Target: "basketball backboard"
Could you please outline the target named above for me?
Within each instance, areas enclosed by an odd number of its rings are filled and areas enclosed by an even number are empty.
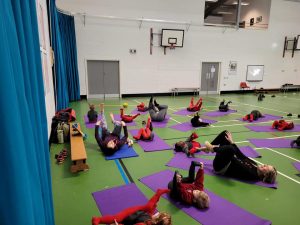
[[[164,47],[183,47],[184,35],[184,30],[174,29],[162,29],[161,42],[161,46]]]

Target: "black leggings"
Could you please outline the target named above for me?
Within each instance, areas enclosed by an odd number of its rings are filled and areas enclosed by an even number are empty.
[[[216,155],[213,161],[213,166],[214,170],[218,172],[219,171],[221,170],[230,163],[235,154],[238,154],[240,150],[238,148],[236,145],[232,145],[226,138],[226,133],[227,131],[226,130],[222,132],[210,143],[213,145],[219,145],[219,147],[214,147],[214,152],[216,152]]]

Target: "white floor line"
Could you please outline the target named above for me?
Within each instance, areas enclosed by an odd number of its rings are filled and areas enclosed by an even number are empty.
[[[182,123],[176,120],[171,117],[170,118],[170,119],[180,124],[182,124]]]
[[[291,180],[298,184],[300,184],[300,182],[288,176],[277,170],[277,173],[285,177],[286,178]],[[262,165],[264,164],[252,158],[252,160],[256,162],[261,165]]]
[[[135,99],[136,100],[132,100],[138,103],[138,104],[142,103],[140,102]]]
[[[249,141],[247,139],[246,141],[234,142],[236,144],[244,143],[248,143]]]
[[[230,120],[218,121],[218,123],[232,122],[240,121],[236,119],[234,119],[234,120]]]
[[[266,147],[261,149],[267,149],[276,153],[284,156],[295,161],[300,162],[300,160],[294,158],[282,153],[270,148]]]
[[[169,107],[168,109],[170,109],[172,111],[177,111],[174,109]]]
[[[235,103],[239,103],[240,104],[254,107],[259,108],[266,109],[272,111],[280,112],[281,113],[286,113],[284,114],[289,113],[289,112],[280,111],[275,109],[268,108],[255,105],[250,104],[246,104],[238,101],[235,101]],[[210,97],[210,98],[217,99],[219,98]]]
[[[286,114],[290,112],[288,112],[282,111],[274,109],[264,107],[250,104],[243,103],[239,102],[241,104],[254,107],[268,110],[273,111],[274,111]]]
[[[289,135],[287,136],[276,137],[268,138],[269,139],[277,139],[290,137],[300,136],[298,135]]]

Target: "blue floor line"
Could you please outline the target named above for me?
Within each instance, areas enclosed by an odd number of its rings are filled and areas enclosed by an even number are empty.
[[[122,177],[125,183],[128,184],[130,183],[126,175],[123,170],[121,165],[120,164],[119,160],[117,159],[114,160]]]

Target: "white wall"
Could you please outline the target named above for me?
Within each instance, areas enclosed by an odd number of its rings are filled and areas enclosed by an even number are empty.
[[[296,52],[294,58],[291,58],[291,53],[287,52],[286,57],[282,58],[284,36],[293,37],[300,34],[300,7],[300,3],[272,0],[268,30],[228,29],[202,26],[204,14],[204,1],[194,0],[185,1],[177,0],[154,0],[150,1],[142,0],[88,0],[84,1],[76,0],[58,0],[57,7],[73,12],[84,12],[90,14],[136,18],[139,17],[192,22],[192,26],[185,32],[184,47],[173,50],[167,50],[167,54],[163,55],[163,48],[154,47],[152,56],[149,52],[151,26],[157,34],[162,28],[181,29],[186,29],[186,26],[169,24],[153,23],[142,23],[140,30],[138,21],[112,20],[106,20],[86,16],[85,24],[82,16],[75,16],[78,57],[78,63],[80,78],[81,95],[87,95],[85,60],[89,59],[110,60],[120,60],[120,70],[121,94],[169,92],[172,87],[187,87],[200,85],[201,61],[221,62],[221,69],[220,90],[238,90],[240,81],[245,81],[247,65],[265,65],[265,73],[263,82],[250,83],[251,87],[277,88],[286,83],[300,83],[300,52]],[[229,61],[237,61],[237,75],[228,75]],[[133,47],[137,52],[134,56],[128,52]],[[159,37],[155,34],[156,43]]]
[[[47,9],[46,0],[36,0],[36,5],[39,25],[40,45],[41,54],[41,58],[45,57],[45,60],[42,62],[43,70],[44,89],[46,109],[47,118],[48,132],[48,137],[50,137],[52,117],[54,116],[55,112],[55,102],[54,97],[53,80],[52,76],[51,57],[50,43],[49,34],[49,29],[47,19]]]

